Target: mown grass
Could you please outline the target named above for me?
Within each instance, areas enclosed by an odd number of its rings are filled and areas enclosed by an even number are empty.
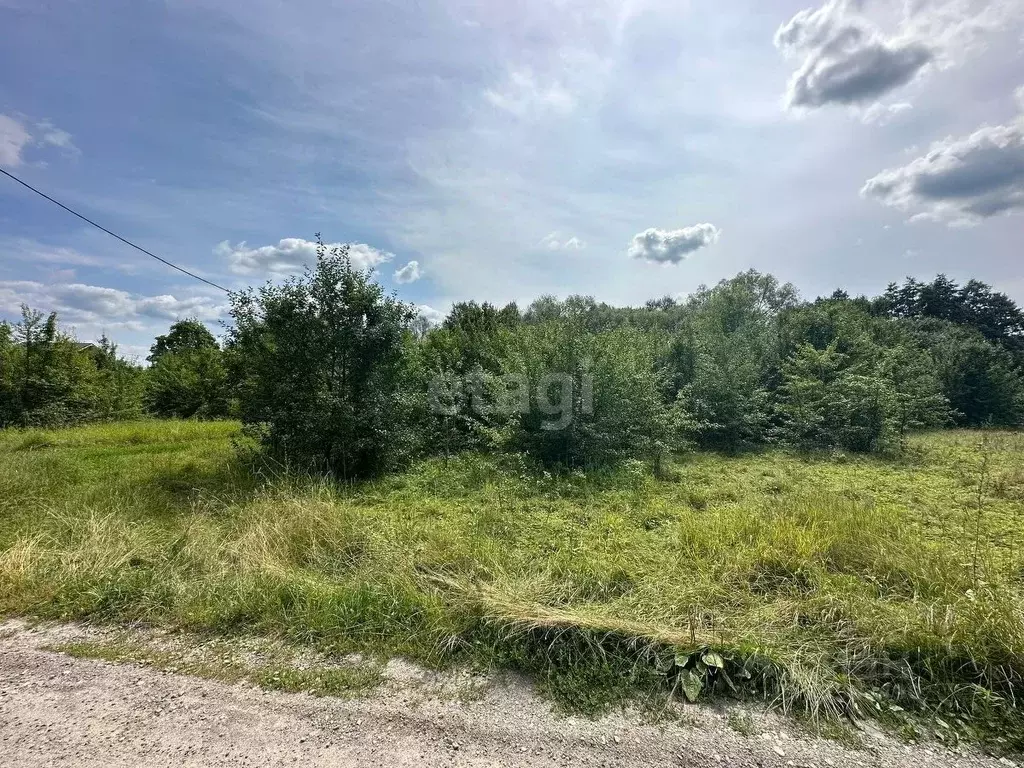
[[[1016,706],[1024,672],[1024,553],[1024,434],[948,432],[914,438],[905,458],[802,457],[775,452],[732,458],[709,455],[680,457],[667,480],[656,480],[641,463],[606,472],[553,477],[528,471],[517,461],[471,456],[422,463],[405,474],[350,488],[269,472],[253,473],[233,447],[236,425],[150,422],[55,431],[0,433],[0,613],[166,625],[219,634],[266,634],[337,651],[402,654],[428,664],[468,663],[529,671],[556,700],[577,710],[595,711],[625,697],[680,695],[692,671],[724,693],[735,689],[824,719],[871,714],[900,724],[908,735],[973,736],[1020,749],[1024,724]],[[709,647],[725,657],[722,673],[699,660]]]

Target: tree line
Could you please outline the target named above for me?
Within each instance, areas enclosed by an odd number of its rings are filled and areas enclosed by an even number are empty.
[[[912,430],[953,426],[1020,426],[1024,421],[1024,314],[1008,297],[973,279],[962,287],[941,275],[928,284],[909,279],[874,298],[851,297],[842,291],[809,302],[772,276],[749,271],[680,300],[665,297],[638,307],[613,307],[588,297],[541,297],[525,308],[460,302],[436,328],[351,263],[346,250],[319,246],[316,264],[290,280],[235,293],[222,344],[198,320],[181,320],[153,342],[148,369],[121,359],[109,339],[83,346],[61,331],[56,317],[25,308],[19,324],[0,324],[0,426],[60,425],[149,415],[182,418],[238,418],[269,453],[294,465],[353,479],[393,470],[419,455],[449,455],[468,450],[516,454],[547,467],[585,468],[631,458],[659,461],[672,452],[691,449],[737,452],[775,444],[805,451],[895,452]]]

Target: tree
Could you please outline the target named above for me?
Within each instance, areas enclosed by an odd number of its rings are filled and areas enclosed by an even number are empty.
[[[917,319],[908,324],[908,330],[930,354],[935,362],[937,376],[943,392],[953,410],[952,416],[955,423],[961,426],[1018,426],[1024,423],[1024,376],[1015,365],[1014,356],[1004,346],[988,341],[978,330],[932,319]]]
[[[212,348],[186,349],[176,352],[166,351],[160,354],[148,373],[146,388],[146,404],[149,411],[158,417],[186,419],[192,418],[207,419],[225,418],[228,414],[228,378],[221,350],[216,346]]]
[[[471,301],[456,303],[440,327],[428,335],[418,348],[415,362],[420,391],[429,391],[434,398],[442,390],[449,401],[444,408],[427,408],[421,413],[422,428],[429,442],[445,455],[466,450],[485,450],[493,447],[497,414],[483,412],[472,405],[473,387],[462,386],[471,381],[481,382],[505,373],[509,338],[506,332],[519,326],[521,319],[515,303],[500,310],[488,303],[479,304]]]
[[[415,447],[412,418],[418,396],[409,384],[407,344],[411,342],[409,327],[416,314],[413,307],[385,294],[370,272],[353,268],[346,245],[328,250],[318,235],[317,262],[298,278],[231,295],[231,313],[235,326],[228,331],[228,346],[237,363],[240,379],[238,391],[241,419],[248,429],[258,435],[269,452],[298,466],[327,471],[344,480],[374,475],[398,465]]]
[[[797,304],[797,294],[792,285],[779,283],[774,277],[751,270],[711,288],[701,287],[688,302],[690,316],[686,330],[680,332],[671,358],[686,367],[671,371],[679,385],[677,397],[690,425],[691,437],[702,447],[733,452],[750,447],[767,440],[770,414],[770,395],[779,367],[779,316]]]
[[[223,353],[217,341],[203,323],[193,318],[180,320],[172,324],[167,334],[157,336],[148,359],[152,364],[147,376],[145,397],[148,410],[155,415],[164,418],[190,418],[211,419],[227,417],[229,410],[228,375]]]
[[[176,322],[170,327],[168,334],[157,336],[155,342],[151,347],[151,353],[147,360],[152,363],[156,363],[164,354],[198,350],[221,349],[212,334],[202,322],[195,318],[187,318]]]
[[[569,315],[520,328],[511,342],[507,369],[533,390],[527,407],[514,414],[508,428],[505,448],[528,454],[546,466],[585,467],[610,464],[626,458],[657,460],[675,444],[671,415],[662,397],[662,384],[655,368],[656,351],[652,335],[628,328],[592,333],[584,327],[585,317]]]
[[[776,410],[781,423],[779,434],[784,442],[804,451],[826,448],[836,445],[837,439],[834,421],[839,413],[837,383],[847,363],[847,356],[837,351],[835,342],[830,343],[825,349],[819,349],[805,341],[792,353],[783,366],[783,381],[779,389]]]
[[[132,419],[142,417],[144,408],[145,372],[140,366],[119,356],[117,345],[104,334],[96,345],[85,352],[92,357],[98,373],[95,402],[96,418],[107,421]]]
[[[933,361],[924,351],[915,346],[875,347],[867,352],[862,349],[859,358],[840,352],[838,340],[833,340],[822,350],[805,341],[784,362],[776,409],[779,425],[777,432],[782,441],[803,450],[840,448],[860,452],[873,452],[900,448],[910,430],[943,425],[948,419],[949,409],[938,382]]]
[[[962,288],[944,275],[939,275],[930,283],[923,283],[908,277],[903,286],[890,284],[884,294],[874,301],[875,312],[894,318],[932,318],[974,328],[990,341],[997,343],[1019,356],[1024,353],[1024,314],[1007,295],[994,291],[987,284],[972,279]]]
[[[131,418],[141,413],[140,370],[116,356],[116,347],[106,338],[98,345],[79,343],[60,328],[56,313],[47,315],[23,305],[21,321],[13,328],[3,323],[0,336],[0,426],[62,426],[102,419]]]
[[[18,362],[17,349],[13,340],[13,332],[11,326],[6,322],[0,322],[0,428],[17,422],[19,409],[18,402],[18,390],[16,382],[16,373]]]

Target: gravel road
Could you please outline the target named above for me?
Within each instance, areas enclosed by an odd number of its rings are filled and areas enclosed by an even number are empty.
[[[754,712],[752,735],[743,736],[727,724],[736,711],[708,706],[683,708],[673,722],[654,723],[638,714],[615,714],[596,721],[557,715],[521,681],[506,679],[486,686],[475,696],[450,695],[452,681],[396,661],[387,666],[387,684],[360,699],[345,699],[266,691],[242,684],[230,685],[146,667],[75,658],[45,648],[96,632],[72,624],[32,627],[20,621],[0,622],[0,766],[27,768],[46,766],[153,768],[160,766],[335,766],[531,766],[726,766],[861,768],[868,766],[1014,766],[1015,762],[929,745],[908,746],[877,734],[866,737],[864,748],[853,749],[802,734],[786,719]]]

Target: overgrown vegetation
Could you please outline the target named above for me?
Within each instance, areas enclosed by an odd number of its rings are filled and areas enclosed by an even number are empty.
[[[1017,426],[1024,422],[1024,315],[1010,299],[975,280],[961,287],[942,276],[927,284],[910,279],[873,300],[842,293],[802,303],[793,287],[752,271],[697,292],[681,303],[667,297],[638,308],[615,308],[586,297],[542,297],[526,308],[457,303],[440,327],[429,328],[410,306],[385,293],[369,273],[354,269],[344,248],[329,251],[321,244],[314,267],[284,283],[235,294],[223,348],[199,320],[183,319],[154,341],[146,370],[120,359],[110,341],[80,345],[59,330],[56,319],[25,308],[17,326],[0,324],[0,426],[52,426],[136,417],[144,413],[160,417],[214,419],[237,415],[270,455],[299,470],[325,471],[345,480],[376,476],[426,456],[450,456],[469,450],[526,457],[550,469],[594,468],[633,458],[659,463],[673,452],[695,448],[733,453],[771,445],[895,455],[913,430],[946,426]]]
[[[0,428],[13,425],[24,426],[63,425],[89,421],[139,418],[142,414],[143,373],[141,369],[119,358],[116,346],[105,337],[95,344],[81,344],[59,329],[55,312],[47,316],[26,306],[22,308],[22,320],[13,327],[0,321]]]
[[[734,457],[702,452],[677,459],[660,481],[641,463],[552,477],[524,471],[519,460],[473,454],[422,461],[404,473],[350,487],[255,470],[237,459],[238,426],[228,423],[153,422],[2,434],[0,446],[0,612],[145,623],[223,634],[270,634],[335,652],[400,653],[428,664],[466,663],[525,670],[566,707],[595,711],[627,696],[751,695],[823,717],[874,714],[917,734],[967,735],[1018,748],[1022,725],[1016,703],[1024,670],[1024,629],[1020,611],[1024,436],[1015,433],[950,431],[912,438],[902,460],[844,456],[805,458],[777,451]]]
[[[467,662],[531,671],[558,701],[593,712],[625,696],[755,695],[824,718],[870,714],[897,722],[910,734],[937,723],[944,737],[966,734],[1024,747],[1017,705],[1024,665],[1020,542],[1024,438],[1011,432],[920,432],[945,427],[1017,427],[1024,422],[1024,315],[1008,298],[977,281],[893,284],[876,300],[837,293],[808,303],[773,277],[748,271],[679,302],[666,298],[635,308],[614,308],[585,297],[542,297],[525,309],[462,302],[434,329],[350,262],[347,251],[319,246],[316,264],[294,279],[231,295],[232,321],[221,343],[197,320],[181,320],[154,341],[147,370],[120,360],[112,343],[78,344],[48,318],[25,307],[20,324],[0,326],[0,426],[25,428],[0,432],[0,611],[160,624],[220,633],[266,633],[335,650],[403,653],[427,663]],[[193,420],[55,428],[143,415]]]

